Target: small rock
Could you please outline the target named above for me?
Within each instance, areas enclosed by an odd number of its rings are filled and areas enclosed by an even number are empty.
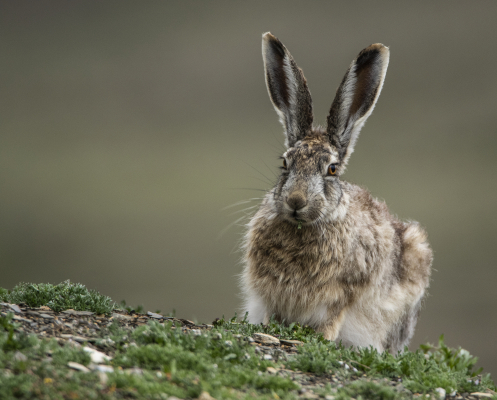
[[[17,315],[14,315],[13,318],[14,320],[26,322],[32,322],[31,320],[21,317]]]
[[[198,400],[215,400],[208,392],[204,391],[203,391],[198,398]]]
[[[272,355],[268,354],[265,354],[263,357],[264,360],[271,360],[273,359]]]
[[[472,396],[473,396],[481,398],[492,398],[493,396],[492,394],[488,393],[478,392],[471,393],[471,395]]]
[[[253,336],[254,340],[260,343],[267,344],[280,344],[280,340],[277,338],[273,336],[267,334],[261,333],[254,333]]]
[[[72,339],[77,342],[82,343],[88,342],[89,340],[89,339],[84,337],[78,336],[73,336]]]
[[[302,341],[294,340],[280,339],[281,344],[289,346],[297,346],[305,344]]]
[[[120,320],[132,320],[133,318],[132,316],[115,313],[112,313],[112,317],[115,319]]]
[[[90,341],[90,339],[79,336],[74,335],[70,334],[61,334],[60,336],[65,339],[72,339],[72,340],[77,342],[82,343]]]
[[[441,399],[445,399],[446,395],[446,390],[440,387],[438,388],[436,388],[435,391],[438,395],[439,398]]]
[[[455,389],[454,391],[452,391],[449,395],[449,396],[454,397],[456,396],[457,392]]]
[[[213,337],[214,340],[221,340],[222,338],[222,334],[218,332],[214,334]]]
[[[50,315],[43,313],[39,315],[41,316],[39,317],[41,317],[45,319],[54,319],[54,317]]]
[[[11,309],[16,313],[22,313],[22,312],[18,305],[14,304],[6,303],[2,303],[2,305],[6,305],[7,306]]]
[[[93,312],[85,311],[77,311],[72,309],[68,309],[63,311],[62,312],[62,313],[67,314],[75,315],[80,316],[90,316],[95,314]]]
[[[325,400],[335,400],[335,396],[329,395],[325,395]]]
[[[147,315],[152,318],[157,319],[164,319],[164,316],[160,315],[162,314],[154,313],[149,311],[148,313],[147,311]]]
[[[101,340],[100,344],[108,346],[114,346],[115,344],[115,343],[112,339],[108,338]],[[130,342],[130,346],[132,345]]]
[[[254,343],[255,342],[253,338],[249,336],[249,337],[246,338],[246,340],[250,343]]]
[[[93,363],[100,364],[110,361],[112,358],[109,356],[101,352],[86,346],[85,347],[84,345],[83,350],[89,353],[90,353],[91,360]]]
[[[76,343],[72,338],[68,340],[67,343],[68,346],[74,348],[81,348],[81,343],[80,345],[77,341]]]
[[[244,354],[244,359],[249,360],[251,358],[249,354],[247,353]]]
[[[70,368],[83,372],[90,372],[90,370],[86,367],[78,363],[74,362],[68,362],[68,364],[67,364]]]
[[[278,371],[274,368],[272,367],[268,367],[267,366],[266,371],[271,374],[276,374],[277,372]]]
[[[14,360],[17,361],[23,362],[27,361],[27,357],[22,353],[20,351],[16,351],[16,352],[13,357]]]
[[[233,345],[232,341],[228,340],[227,340],[223,343],[228,347],[232,347]]]
[[[191,329],[190,332],[195,336],[200,336],[202,335],[202,331],[199,329]]]
[[[106,373],[109,373],[114,372],[114,368],[112,366],[106,365],[93,365],[93,369],[92,367],[91,369],[98,372]]]

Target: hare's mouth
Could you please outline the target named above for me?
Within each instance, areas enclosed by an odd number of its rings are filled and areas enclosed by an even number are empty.
[[[304,226],[311,224],[320,216],[318,215],[313,215],[316,213],[311,212],[307,206],[298,210],[292,210],[285,207],[286,209],[283,214],[283,215],[286,220],[299,227],[299,229]]]

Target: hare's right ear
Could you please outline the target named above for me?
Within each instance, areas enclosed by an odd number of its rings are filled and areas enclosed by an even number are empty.
[[[302,139],[311,132],[313,119],[311,95],[307,87],[306,80],[301,70],[296,64],[291,55],[282,43],[274,36],[268,32],[263,35],[262,48],[267,88],[272,102],[284,128],[286,137],[285,144],[288,147],[293,147],[296,142]]]
[[[376,43],[362,50],[350,66],[343,79],[338,89],[327,119],[327,132],[331,144],[335,146],[339,152],[341,164],[345,167],[351,154],[362,127],[372,112],[379,96],[383,85],[389,60],[389,49],[382,44]]]

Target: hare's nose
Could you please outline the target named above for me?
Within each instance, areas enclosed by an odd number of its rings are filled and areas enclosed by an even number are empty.
[[[295,192],[289,195],[286,201],[289,207],[294,210],[296,211],[303,208],[307,205],[307,202],[305,196],[300,192]]]

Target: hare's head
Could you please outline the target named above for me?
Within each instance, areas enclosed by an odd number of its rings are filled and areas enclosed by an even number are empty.
[[[389,60],[389,49],[381,44],[374,44],[362,50],[350,66],[339,87],[327,118],[327,128],[313,127],[312,99],[303,74],[284,45],[273,35],[266,33],[263,37],[263,54],[267,87],[271,99],[285,131],[287,151],[282,155],[283,161],[282,173],[273,192],[273,203],[276,213],[297,224],[308,224],[323,219],[333,218],[343,196],[339,177],[344,171],[360,131],[366,120],[372,112],[382,88]]]

